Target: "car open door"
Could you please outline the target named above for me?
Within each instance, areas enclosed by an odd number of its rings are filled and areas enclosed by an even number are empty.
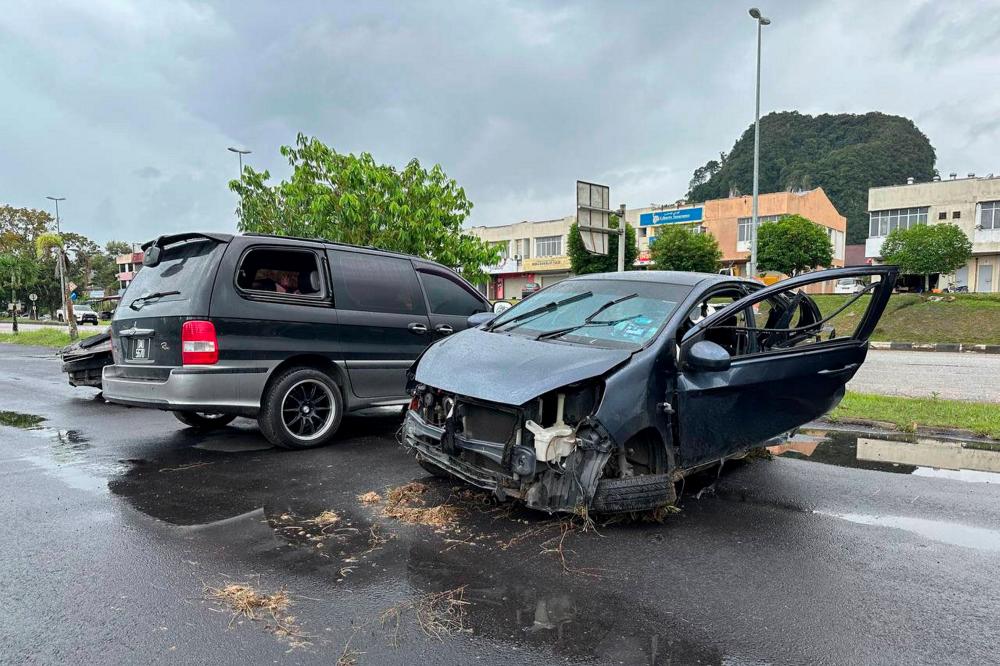
[[[704,319],[684,335],[679,349],[679,367],[673,399],[675,436],[680,446],[681,465],[688,466],[716,459],[752,447],[813,420],[833,408],[843,397],[846,384],[865,361],[870,337],[890,297],[898,275],[897,266],[865,266],[813,272],[760,289]],[[814,299],[804,292],[830,288],[841,278],[858,278],[868,283],[861,294]]]

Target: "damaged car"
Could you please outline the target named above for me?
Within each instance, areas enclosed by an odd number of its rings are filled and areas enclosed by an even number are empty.
[[[758,282],[725,275],[650,271],[589,275],[568,279],[541,291],[498,316],[488,312],[470,317],[470,328],[430,346],[410,369],[411,401],[400,437],[422,466],[436,475],[453,477],[547,512],[621,513],[655,509],[675,502],[677,485],[685,476],[778,441],[838,405],[847,384],[865,360],[870,338],[897,281],[896,266],[866,266],[812,272],[765,287]],[[832,292],[837,279],[865,279],[866,287],[847,298],[821,300],[824,308],[809,293]]]

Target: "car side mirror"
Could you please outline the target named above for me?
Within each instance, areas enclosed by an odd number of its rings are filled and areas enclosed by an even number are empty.
[[[497,315],[492,312],[481,312],[479,313],[475,313],[469,316],[467,320],[467,324],[469,328],[474,328],[483,325],[492,321]]]
[[[728,351],[719,344],[706,340],[701,340],[692,345],[688,351],[685,359],[686,365],[693,370],[711,372],[728,370],[731,366],[731,357]]]
[[[511,303],[504,301],[498,301],[493,304],[492,308],[493,314],[498,315],[504,313],[512,307]]]

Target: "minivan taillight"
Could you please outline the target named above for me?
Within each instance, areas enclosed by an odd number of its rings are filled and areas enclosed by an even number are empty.
[[[218,347],[216,334],[214,326],[211,321],[192,320],[183,323],[181,332],[182,346],[182,365],[206,365],[215,364],[218,360]]]

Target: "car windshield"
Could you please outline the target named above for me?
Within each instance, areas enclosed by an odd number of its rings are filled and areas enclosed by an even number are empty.
[[[653,338],[674,311],[678,303],[688,295],[690,287],[680,285],[627,280],[575,279],[565,281],[539,292],[505,312],[494,320],[489,329],[495,333],[517,335],[557,342],[616,348],[637,349]]]
[[[846,286],[853,285],[858,281],[854,278],[843,278],[837,281],[839,285]]]
[[[92,306],[81,304],[74,306],[74,309],[78,312],[82,313],[87,312],[93,312]]]

